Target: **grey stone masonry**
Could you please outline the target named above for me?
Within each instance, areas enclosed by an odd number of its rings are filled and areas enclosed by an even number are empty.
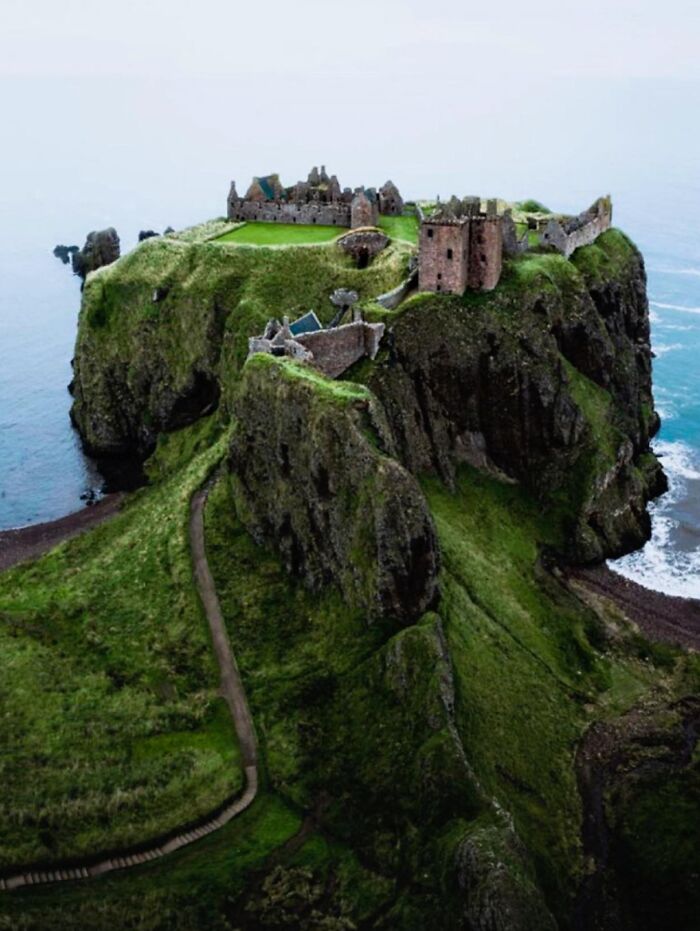
[[[598,198],[590,208],[575,217],[563,218],[551,218],[540,233],[539,238],[542,245],[552,246],[568,258],[579,247],[593,243],[601,234],[611,227],[612,219],[612,204],[610,196]]]
[[[270,321],[266,327],[264,336],[249,338],[249,355],[261,352],[281,356],[285,356],[309,363],[330,378],[336,378],[362,357],[375,358],[385,329],[384,323],[369,323],[363,320],[359,310],[354,310],[351,323],[293,335],[286,316],[281,324],[277,321]]]
[[[313,167],[306,181],[300,181],[290,187],[283,187],[277,174],[255,177],[244,196],[239,196],[235,183],[231,183],[227,201],[227,218],[234,221],[252,221],[325,225],[352,228],[377,225],[381,198],[373,188],[358,187],[354,192],[347,188],[342,189],[336,175],[329,176],[323,165],[320,169]],[[403,202],[398,191],[390,182],[386,182],[384,200],[387,206],[392,212],[403,208]]]

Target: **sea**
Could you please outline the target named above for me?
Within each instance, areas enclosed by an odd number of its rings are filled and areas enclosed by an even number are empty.
[[[202,137],[204,94],[189,86],[178,96],[160,88],[152,101],[141,84],[126,88],[123,80],[108,93],[79,84],[59,87],[41,80],[17,92],[0,86],[5,134],[0,162],[1,217],[0,228],[0,530],[61,518],[100,493],[104,481],[82,449],[69,420],[71,367],[80,299],[79,280],[51,253],[55,244],[82,245],[87,231],[114,225],[120,234],[123,252],[136,245],[139,229],[179,228],[222,213],[231,176],[244,185],[253,165],[284,170],[285,159],[294,164],[284,176],[297,176],[307,153],[271,142],[258,151],[247,136],[233,146],[213,132],[207,136],[209,157],[186,140]],[[700,598],[700,237],[697,225],[700,186],[693,164],[636,175],[612,156],[592,169],[582,156],[578,181],[572,167],[528,173],[521,158],[516,174],[512,158],[487,166],[454,160],[434,184],[443,196],[475,190],[514,198],[535,196],[555,209],[574,211],[586,207],[597,194],[613,191],[615,222],[636,241],[645,256],[651,310],[655,396],[663,427],[653,444],[669,478],[669,491],[651,505],[653,535],[644,549],[611,564],[615,570],[647,586],[671,594]],[[413,169],[410,148],[386,146],[383,165],[394,159],[393,177],[409,196],[434,196],[435,190],[426,190],[427,168]],[[376,153],[343,152],[339,146],[332,169],[340,164],[341,183],[361,183]],[[189,121],[176,138],[167,134],[186,111]],[[614,133],[619,109],[610,109],[610,133]],[[27,112],[42,116],[28,121]]]

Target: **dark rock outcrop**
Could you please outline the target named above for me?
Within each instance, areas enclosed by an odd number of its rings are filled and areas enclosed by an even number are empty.
[[[325,381],[298,363],[257,354],[247,362],[234,412],[237,422],[231,452],[237,504],[244,523],[256,540],[274,545],[291,572],[301,576],[314,591],[334,582],[349,603],[363,608],[369,619],[386,618],[403,623],[417,620],[437,599],[438,548],[432,519],[418,483],[392,456],[391,442],[382,411],[367,390]]]
[[[611,722],[596,722],[585,735],[577,750],[576,769],[584,810],[582,839],[584,850],[593,867],[582,883],[577,900],[574,926],[577,931],[613,931],[630,928],[694,928],[700,908],[700,844],[697,826],[700,815],[700,764],[696,751],[700,734],[700,700],[693,696],[672,705],[660,703],[638,707]]]
[[[641,257],[630,243],[613,240],[622,257],[606,272],[593,277],[555,255],[540,258],[547,273],[525,285],[508,283],[486,299],[421,297],[410,304],[389,333],[387,357],[369,374],[368,383],[385,408],[401,461],[416,475],[431,470],[452,485],[458,464],[465,461],[525,485],[547,505],[569,511],[567,556],[585,562],[622,554],[643,544],[651,531],[645,503],[665,487],[659,464],[649,452],[649,442],[658,426],[651,393],[651,355],[644,269]]]
[[[53,255],[61,260],[65,264],[70,264],[72,256],[79,252],[79,247],[75,245],[68,246],[61,244],[54,246]]]
[[[153,230],[141,230],[138,235],[138,241],[142,242],[147,239],[159,236],[160,234]]]
[[[90,232],[87,237],[86,242],[82,250],[75,252],[72,257],[72,265],[74,273],[84,281],[89,273],[115,261],[120,257],[120,242],[116,230],[111,227],[104,230]]]

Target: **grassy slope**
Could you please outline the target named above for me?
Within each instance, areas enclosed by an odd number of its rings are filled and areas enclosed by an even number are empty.
[[[215,241],[220,242],[231,242],[241,244],[264,245],[286,245],[309,244],[326,242],[334,239],[341,235],[345,230],[336,226],[330,226],[306,224],[290,224],[267,222],[248,222],[237,229],[226,233]]]
[[[598,619],[549,575],[537,569],[539,543],[548,541],[549,532],[536,505],[513,486],[502,485],[465,468],[454,496],[433,480],[425,485],[445,556],[440,614],[445,624],[457,681],[457,722],[468,757],[484,788],[514,815],[517,830],[533,854],[540,878],[555,909],[566,909],[571,880],[583,871],[579,838],[581,813],[573,769],[574,743],[592,720],[618,714],[650,690],[671,688],[673,673],[665,664],[659,673],[631,646],[603,653]],[[368,771],[364,746],[344,749],[363,778],[381,783],[391,750],[388,734],[402,735],[381,694],[362,697],[362,688],[383,639],[344,607],[333,591],[317,602],[284,574],[275,558],[254,545],[236,521],[228,491],[222,483],[212,499],[208,527],[210,556],[266,753],[271,783],[299,804],[311,804],[327,763],[317,759],[308,773],[309,732],[321,727],[338,679],[348,681],[342,700],[348,714],[364,715],[365,701],[373,710],[373,721],[365,719],[364,732],[367,746],[374,746],[373,727],[387,728]],[[342,780],[333,782],[333,791],[342,792]],[[352,824],[340,831],[352,837]],[[371,807],[371,790],[364,796]]]
[[[221,451],[213,446],[161,485],[140,492],[119,516],[87,535],[61,546],[38,562],[3,574],[0,598],[0,652],[3,657],[0,728],[0,777],[4,788],[0,800],[0,864],[57,858],[147,839],[212,809],[242,786],[234,731],[224,703],[217,697],[218,671],[209,643],[209,635],[192,580],[187,531],[189,497]]]
[[[98,399],[108,395],[102,407],[112,411],[111,387],[103,378],[110,369],[122,371],[128,359],[127,381],[136,396],[144,396],[143,384],[160,379],[163,367],[175,388],[186,381],[193,368],[213,371],[221,380],[225,399],[229,399],[247,355],[247,337],[261,333],[269,317],[287,314],[293,318],[313,308],[323,322],[329,322],[336,310],[328,298],[337,287],[354,288],[366,300],[393,288],[404,278],[411,248],[403,242],[390,245],[366,270],[357,269],[350,258],[332,244],[268,248],[216,242],[185,243],[174,239],[151,238],[117,262],[93,274],[85,287],[76,352],[82,361],[80,367],[84,393]],[[168,293],[162,301],[154,304],[153,293],[159,288]]]

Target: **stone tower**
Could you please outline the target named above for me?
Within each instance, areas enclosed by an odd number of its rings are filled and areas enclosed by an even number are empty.
[[[503,244],[502,218],[497,215],[497,203],[494,199],[487,202],[485,214],[481,212],[481,198],[470,196],[460,200],[454,196],[448,204],[440,205],[432,216],[421,223],[419,254],[419,290],[463,294],[467,288],[477,290],[490,290],[496,287],[501,276]]]
[[[494,215],[481,215],[471,217],[468,224],[470,228],[469,245],[469,269],[467,281],[468,287],[478,290],[491,290],[496,287],[500,278],[502,267],[503,239],[503,231],[501,219]]]
[[[463,294],[468,284],[469,274],[469,224],[462,219],[441,217],[422,222],[420,229],[419,256],[419,286],[421,291],[428,291]]]

